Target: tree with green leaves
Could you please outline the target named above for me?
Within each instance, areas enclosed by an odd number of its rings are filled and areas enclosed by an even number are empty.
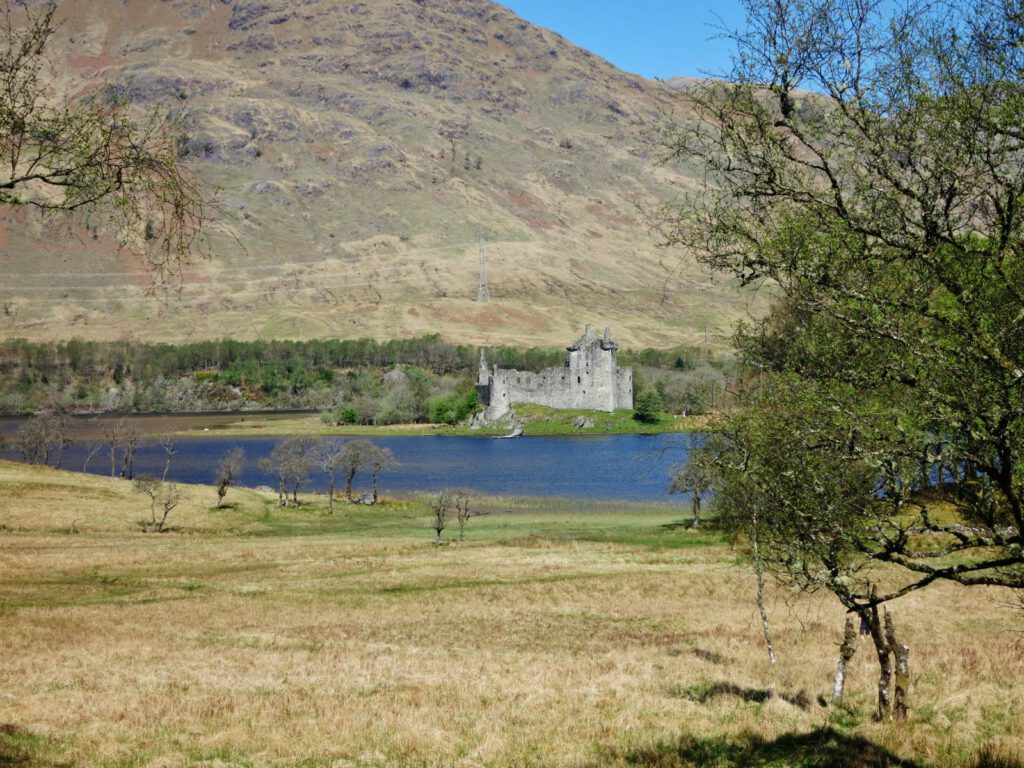
[[[633,418],[638,421],[645,423],[656,423],[659,419],[664,406],[661,396],[657,389],[651,388],[643,391],[636,397],[634,405],[634,411]]]
[[[872,0],[749,1],[747,27],[729,34],[738,49],[730,78],[695,86],[686,96],[699,121],[665,126],[660,138],[667,157],[706,166],[707,184],[680,207],[666,208],[662,222],[667,238],[749,286],[769,285],[779,299],[769,317],[739,329],[736,341],[747,376],[738,411],[720,424],[723,438],[716,462],[717,506],[734,532],[758,543],[764,566],[787,583],[808,591],[827,589],[863,621],[879,659],[878,718],[905,717],[907,647],[898,642],[886,603],[938,581],[1024,587],[1024,214],[1019,203],[1024,197],[1024,31],[1014,5],[996,0],[975,0],[957,5],[910,2],[897,8]],[[947,473],[955,480],[925,488]]]
[[[74,98],[54,98],[52,66],[46,55],[58,27],[56,0],[35,3],[22,0],[0,0],[0,203],[51,212],[80,213],[107,220],[121,248],[145,260],[158,284],[180,276],[181,269],[197,251],[202,251],[202,227],[208,222],[209,196],[203,184],[183,166],[178,153],[183,134],[183,119],[161,111],[139,119],[125,91],[106,84],[96,92]]]

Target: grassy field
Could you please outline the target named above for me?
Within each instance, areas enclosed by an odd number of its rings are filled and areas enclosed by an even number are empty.
[[[524,423],[524,434],[530,436],[581,434],[647,434],[699,432],[706,428],[707,418],[702,416],[679,418],[663,413],[656,423],[644,424],[632,418],[632,410],[620,409],[610,413],[581,410],[562,410],[533,405],[516,405],[516,414]],[[334,426],[323,423],[318,415],[298,416],[294,418],[261,418],[256,415],[213,429],[191,429],[180,432],[182,436],[194,437],[209,436],[225,437],[311,435],[367,436],[428,435],[503,435],[509,432],[508,426],[488,427],[473,431],[465,425],[427,424],[403,424],[379,426],[353,425]],[[571,423],[576,416],[582,416],[595,422],[592,427],[578,428]]]
[[[739,556],[712,533],[687,530],[677,506],[486,498],[463,542],[434,547],[426,499],[393,500],[374,508],[347,506],[327,517],[321,496],[296,509],[278,509],[271,495],[232,489],[227,511],[210,510],[215,494],[209,487],[187,487],[164,535],[140,532],[146,506],[128,482],[0,463],[0,766],[282,766],[310,768],[524,766],[905,766],[1016,765],[1024,751],[1024,668],[1018,631],[1024,622],[1003,591],[940,586],[898,602],[894,610],[912,649],[913,711],[906,726],[872,723],[875,664],[866,641],[854,657],[846,707],[828,709],[815,700],[829,689],[843,617],[834,601],[771,591],[769,605],[781,661],[769,666],[752,597],[752,577]]]

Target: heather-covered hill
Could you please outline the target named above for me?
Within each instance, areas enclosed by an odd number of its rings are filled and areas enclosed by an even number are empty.
[[[588,321],[612,326],[618,340],[637,347],[721,340],[734,319],[750,310],[748,300],[679,253],[662,251],[649,231],[645,213],[694,182],[699,171],[659,167],[645,145],[644,128],[663,111],[684,109],[673,87],[630,75],[488,0],[303,0],[66,0],[55,58],[58,88],[75,94],[108,78],[128,86],[140,110],[165,106],[187,112],[191,126],[186,151],[205,179],[221,188],[226,231],[215,236],[215,257],[189,271],[180,299],[162,305],[140,298],[146,279],[131,262],[114,255],[104,233],[5,211],[0,219],[0,246],[9,277],[0,293],[2,336],[170,339],[341,336],[395,337],[436,331],[455,341],[534,344],[567,342]],[[491,303],[477,301],[477,237],[486,235]]]

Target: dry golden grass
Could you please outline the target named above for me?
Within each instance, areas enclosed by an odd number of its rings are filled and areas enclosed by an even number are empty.
[[[912,721],[905,727],[870,722],[875,669],[868,642],[860,645],[849,684],[848,708],[836,712],[813,701],[829,687],[843,616],[834,602],[818,597],[791,602],[775,591],[770,604],[781,660],[775,669],[767,661],[751,596],[751,576],[728,548],[702,533],[670,532],[671,548],[591,540],[585,526],[648,535],[671,519],[664,511],[594,513],[592,524],[573,513],[560,538],[557,513],[492,515],[471,522],[467,543],[433,548],[424,511],[413,502],[326,518],[318,508],[277,511],[272,500],[252,491],[230,492],[235,510],[210,512],[211,488],[192,488],[171,520],[174,532],[158,535],[138,532],[145,506],[124,482],[0,464],[0,765],[179,766],[483,766],[886,765],[890,754],[924,765],[960,765],[984,745],[1007,754],[1024,750],[1024,664],[1013,628],[1024,623],[1001,592],[941,586],[897,603],[896,614],[913,652]],[[540,527],[553,536],[527,535]]]

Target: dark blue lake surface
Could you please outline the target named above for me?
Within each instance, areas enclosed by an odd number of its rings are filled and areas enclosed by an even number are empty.
[[[648,501],[667,500],[666,489],[672,464],[684,460],[690,437],[686,435],[613,435],[568,437],[530,437],[506,440],[465,437],[384,437],[371,440],[392,450],[400,466],[381,474],[381,492],[434,491],[447,486],[467,487],[487,494],[547,496]],[[236,445],[246,450],[245,468],[238,484],[247,486],[268,485],[276,488],[276,477],[260,470],[257,462],[269,455],[280,438],[205,438],[179,439],[169,478],[187,483],[213,484],[218,460]],[[160,446],[147,442],[138,450],[134,474],[161,475],[165,456]],[[85,444],[77,444],[67,451],[62,468],[80,471],[90,451]],[[100,448],[88,462],[87,472],[110,475],[110,452]],[[327,490],[327,475],[314,471],[304,490]],[[370,477],[365,472],[356,478],[356,490],[369,489]],[[7,458],[17,458],[8,450]]]

